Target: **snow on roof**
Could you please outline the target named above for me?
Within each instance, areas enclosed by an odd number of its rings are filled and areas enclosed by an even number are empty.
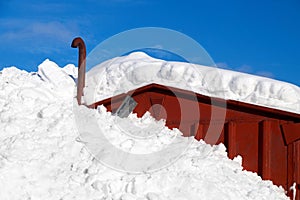
[[[84,99],[87,104],[91,104],[109,97],[135,89],[139,87],[154,83],[175,87],[192,91],[203,95],[240,101],[248,103],[279,109],[296,113],[300,113],[300,88],[292,84],[268,78],[206,66],[180,62],[173,62],[161,60],[153,58],[142,52],[135,52],[126,56],[113,58],[96,66],[87,72],[86,86]]]

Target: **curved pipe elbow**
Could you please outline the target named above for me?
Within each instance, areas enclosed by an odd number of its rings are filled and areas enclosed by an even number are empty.
[[[77,90],[77,101],[80,106],[81,104],[81,99],[83,95],[83,90],[85,86],[85,80],[86,62],[86,47],[84,42],[82,38],[78,37],[74,39],[73,40],[71,46],[71,47],[80,49],[79,50],[78,61],[78,71]]]

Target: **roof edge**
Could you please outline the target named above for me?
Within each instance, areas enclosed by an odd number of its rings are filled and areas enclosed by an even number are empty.
[[[179,93],[180,97],[193,99],[196,93],[197,100],[202,102],[209,103],[213,100],[215,106],[226,107],[231,109],[235,108],[239,108],[248,111],[254,110],[259,111],[263,114],[276,116],[278,118],[289,118],[290,121],[300,122],[300,114],[274,108],[271,108],[266,106],[254,104],[238,101],[236,100],[224,99],[217,97],[212,97],[197,93],[190,91],[169,86],[162,85],[154,83],[150,84],[124,93],[120,94],[113,97],[114,101],[122,100],[126,95],[134,96],[142,93],[146,91],[153,91],[159,92],[170,95],[174,95],[174,92],[176,92],[176,97]],[[107,105],[111,103],[112,97],[96,102],[87,106],[90,108],[95,108],[99,105]]]

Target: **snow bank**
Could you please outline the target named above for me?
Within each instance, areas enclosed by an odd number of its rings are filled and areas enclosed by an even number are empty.
[[[151,173],[134,174],[119,172],[104,166],[93,157],[86,149],[83,141],[79,140],[74,120],[73,103],[74,78],[76,69],[70,65],[66,68],[60,68],[53,62],[47,60],[39,66],[39,73],[28,73],[15,68],[7,68],[0,72],[0,200],[15,200],[26,199],[30,200],[51,199],[63,200],[86,199],[98,200],[103,199],[126,200],[136,199],[143,200],[208,199],[260,199],[288,199],[285,195],[283,189],[273,185],[270,181],[262,181],[260,177],[253,173],[242,170],[240,157],[233,160],[228,159],[224,145],[211,146],[204,143],[195,141],[179,160],[172,165],[159,171]],[[141,126],[147,125],[149,132],[155,136],[152,142],[159,144],[155,147],[163,147],[171,139],[184,140],[177,131],[166,130],[162,121],[157,122],[148,115],[141,120],[132,115],[128,119],[123,119],[125,124],[135,123]],[[122,136],[118,141],[113,135],[118,134],[114,121],[119,119],[100,108],[100,113],[80,105],[80,109],[88,116],[95,115],[107,129],[107,137],[112,139],[112,143],[125,151],[141,150],[141,144],[123,143],[128,139]],[[156,61],[158,66],[161,61]],[[143,144],[147,145],[146,139]],[[167,133],[163,137],[162,133]]]
[[[204,95],[240,101],[293,112],[300,113],[300,88],[294,85],[284,82],[262,77],[210,67],[180,62],[169,62],[152,58],[141,52],[136,52],[127,56],[114,58],[92,68],[87,74],[87,82],[85,90],[85,100],[87,104],[91,104],[95,102],[112,96],[117,94],[126,92],[151,83],[155,83],[190,90]]]

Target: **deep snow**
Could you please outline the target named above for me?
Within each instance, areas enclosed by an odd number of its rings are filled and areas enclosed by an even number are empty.
[[[137,199],[141,200],[172,199],[274,199],[288,199],[285,195],[283,189],[273,185],[271,181],[262,181],[260,177],[253,173],[242,170],[240,156],[233,160],[228,159],[224,145],[209,146],[202,141],[193,141],[188,149],[181,158],[171,165],[154,172],[149,172],[138,174],[132,174],[115,170],[100,163],[95,158],[85,147],[85,141],[80,140],[74,119],[73,109],[76,69],[72,64],[60,69],[54,62],[47,60],[40,65],[38,73],[28,73],[12,67],[4,69],[0,75],[0,200],[26,199],[30,200],[41,199],[61,200],[74,199],[119,199],[126,200]],[[295,97],[300,94],[298,87],[269,79],[232,72],[222,70],[221,74],[213,72],[209,68],[198,66],[204,77],[201,82],[201,86],[210,86],[209,88],[201,87],[196,83],[197,78],[181,63],[165,63],[162,68],[162,61],[156,60],[140,54],[132,54],[127,57],[114,59],[114,68],[110,70],[102,65],[101,69],[95,68],[88,79],[88,87],[84,92],[92,91],[92,82],[96,76],[95,71],[105,69],[101,75],[100,81],[103,88],[96,91],[98,99],[104,98],[114,93],[127,90],[132,87],[147,83],[159,72],[163,74],[168,74],[169,80],[159,79],[164,83],[189,83],[187,87],[198,88],[197,92],[219,96],[214,90],[224,82],[222,93],[228,98],[232,96],[236,99],[288,110],[292,110],[299,113],[299,103]],[[121,119],[106,112],[104,107],[99,107],[98,111],[87,109],[84,105],[77,108],[86,116],[95,117],[104,129],[107,137],[116,147],[131,153],[148,153],[164,147],[170,140],[185,140],[178,130],[170,130],[164,127],[164,121],[156,121],[149,115],[145,115],[141,120],[132,114],[127,119]],[[153,135],[152,139],[140,141],[131,140],[125,135],[118,131],[115,120],[122,120],[125,128],[128,132],[133,131],[129,125],[134,123],[137,127],[147,127],[147,132]],[[122,77],[124,70],[139,65],[155,66],[142,80],[140,71],[130,70],[132,76]],[[190,75],[188,79],[179,78],[176,72],[174,76],[171,69],[182,69],[182,75]],[[122,90],[116,88],[119,84],[116,80],[122,80]],[[213,76],[215,81],[209,82]]]

